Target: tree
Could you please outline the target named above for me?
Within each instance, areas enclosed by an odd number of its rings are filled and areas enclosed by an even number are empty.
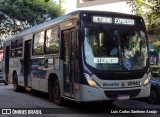
[[[160,41],[157,41],[153,43],[153,46],[154,50],[159,51],[160,51]]]
[[[125,0],[127,3],[128,4],[132,7],[133,10],[131,11],[135,14],[141,15],[144,18],[147,25],[147,29],[156,34],[160,34],[160,0]]]
[[[132,7],[133,11],[132,9],[133,14],[137,14],[142,16],[144,19],[145,20],[148,32],[148,34],[154,35],[153,34],[158,36],[160,40],[160,0],[125,0],[127,3],[128,4]],[[160,51],[160,42],[158,39],[157,41],[153,43],[153,46],[155,50]]]
[[[47,2],[46,2],[43,0],[0,0],[0,37],[3,38],[4,36],[13,35],[14,35],[21,31],[39,24],[57,17],[62,15],[64,14],[64,10],[61,9],[60,5],[57,4],[51,0]]]

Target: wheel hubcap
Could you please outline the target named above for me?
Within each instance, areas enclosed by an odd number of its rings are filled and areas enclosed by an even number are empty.
[[[59,100],[60,91],[59,86],[59,85],[60,84],[56,83],[54,89],[54,100],[57,101]]]

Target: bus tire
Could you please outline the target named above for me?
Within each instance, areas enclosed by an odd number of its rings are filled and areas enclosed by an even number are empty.
[[[18,84],[18,78],[17,74],[14,74],[13,79],[13,88],[15,92],[19,92],[20,90],[20,86]]]
[[[158,104],[159,103],[159,99],[158,92],[156,88],[151,87],[151,90],[150,95],[148,99],[151,104]]]
[[[6,85],[8,85],[8,83],[6,82],[3,83]]]
[[[53,80],[49,80],[48,85],[48,90],[49,100],[53,101],[53,85],[54,81]]]
[[[58,80],[57,78],[54,82],[53,87],[53,99],[54,103],[58,105],[62,105],[62,101],[61,92],[60,85]]]

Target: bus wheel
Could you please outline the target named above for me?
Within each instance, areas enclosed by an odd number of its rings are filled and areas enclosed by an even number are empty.
[[[8,83],[6,82],[3,84],[8,85]]]
[[[17,74],[14,74],[13,81],[13,87],[14,91],[18,92],[19,90],[20,92],[20,86],[18,86],[18,79]]]
[[[60,86],[58,79],[57,78],[54,82],[53,89],[53,97],[54,103],[58,105],[62,105],[62,99],[61,95]]]
[[[155,88],[151,88],[151,90],[150,95],[148,99],[151,104],[158,104],[159,100],[157,99],[159,99],[157,90]]]

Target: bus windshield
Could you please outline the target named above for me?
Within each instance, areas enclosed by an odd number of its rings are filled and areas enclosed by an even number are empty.
[[[99,27],[96,28],[91,26],[86,26],[82,29],[84,29],[84,50],[85,60],[87,64],[96,69],[101,70],[117,71],[130,70],[139,70],[143,68],[147,65],[148,53],[146,37],[146,35],[144,31],[135,27],[123,26],[117,26],[116,28],[107,26]]]

